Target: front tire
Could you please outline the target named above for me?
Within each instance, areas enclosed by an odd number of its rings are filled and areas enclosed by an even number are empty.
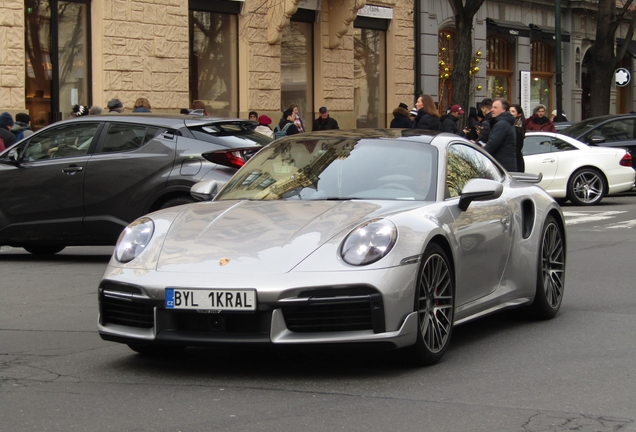
[[[450,343],[454,320],[455,296],[454,275],[449,261],[443,249],[435,243],[431,243],[427,247],[423,256],[423,263],[419,273],[415,296],[415,310],[418,314],[419,329],[416,343],[412,348],[414,358],[417,364],[428,366],[437,363],[442,357]]]
[[[596,205],[600,203],[603,197],[607,194],[608,188],[605,180],[601,172],[593,168],[582,168],[574,173],[570,178],[568,182],[568,199],[574,204],[580,206],[587,206]]]
[[[558,311],[561,305],[564,291],[564,282],[566,263],[566,252],[563,231],[552,216],[548,216],[544,223],[539,250],[536,291],[534,300],[530,308],[532,315],[538,319],[549,319],[554,317]]]
[[[52,255],[57,253],[65,249],[65,246],[59,245],[37,246],[24,246],[23,248],[30,253],[36,255]]]

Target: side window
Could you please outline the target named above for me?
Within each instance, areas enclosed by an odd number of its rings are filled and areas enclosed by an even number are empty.
[[[606,142],[630,140],[634,138],[634,119],[622,119],[611,122],[605,124],[592,131],[589,136],[590,137],[599,135],[605,138]]]
[[[99,125],[98,123],[73,123],[33,135],[31,139],[17,151],[22,161],[32,161],[45,160],[55,158],[64,158],[83,155],[87,154]]]
[[[102,146],[101,152],[105,153],[112,152],[121,152],[135,150],[139,148],[146,143],[145,138],[147,134],[147,126],[113,123],[112,123],[108,129],[106,137]],[[156,128],[150,128],[152,129],[159,130]]]
[[[551,152],[556,152],[578,150],[578,148],[560,139],[555,139],[552,141]]]
[[[552,139],[548,137],[542,136],[529,136],[524,139],[524,143],[522,151],[522,155],[531,155],[548,153],[552,151],[551,147],[552,143]]]
[[[503,181],[503,175],[493,163],[490,159],[473,148],[459,144],[454,144],[449,147],[448,152],[446,175],[446,181],[448,192],[447,197],[456,197],[460,195],[464,186],[469,180],[477,178],[489,179],[499,181]]]

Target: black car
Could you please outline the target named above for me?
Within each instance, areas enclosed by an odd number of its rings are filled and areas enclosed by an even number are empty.
[[[632,158],[636,158],[636,114],[625,114],[621,115],[608,115],[590,118],[576,123],[569,127],[560,131],[559,133],[569,136],[589,145],[626,148],[630,153]]]
[[[125,115],[87,116],[52,124],[0,153],[0,245],[23,247],[33,254],[52,254],[72,245],[114,245],[123,228],[140,216],[156,210],[195,201],[190,194],[190,187],[203,178],[226,182],[247,159],[272,139],[251,130],[253,122],[237,119],[225,119],[195,116]]]

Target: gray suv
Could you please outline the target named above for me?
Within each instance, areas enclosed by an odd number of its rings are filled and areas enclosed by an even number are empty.
[[[251,130],[253,123],[245,120],[192,116],[130,115],[87,116],[52,124],[0,153],[0,244],[21,247],[34,254],[52,254],[72,245],[114,245],[123,228],[141,215],[163,208],[193,202],[189,188],[203,178],[225,183],[247,159],[272,139]]]

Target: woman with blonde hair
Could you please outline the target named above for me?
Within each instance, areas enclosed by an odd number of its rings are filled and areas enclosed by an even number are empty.
[[[432,130],[437,131],[441,130],[440,116],[438,112],[432,97],[429,95],[423,94],[418,97],[415,106],[417,110],[417,115],[413,122],[413,128],[417,129]]]
[[[147,98],[138,98],[135,102],[132,113],[142,112],[149,113],[151,112],[151,106]]]

